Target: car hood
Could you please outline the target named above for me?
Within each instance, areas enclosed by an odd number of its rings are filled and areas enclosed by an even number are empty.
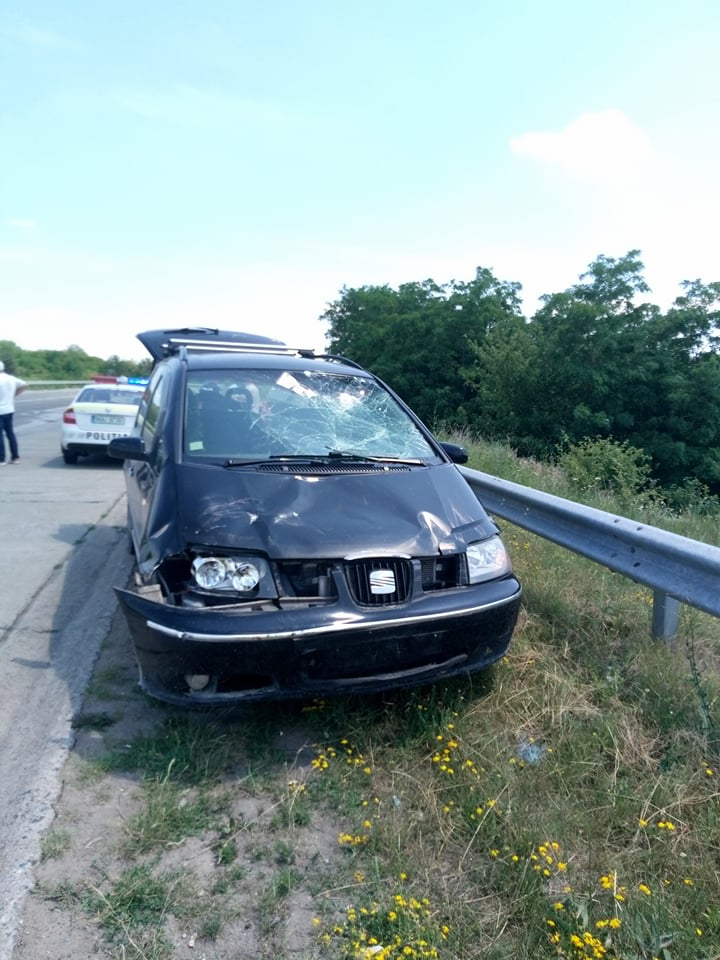
[[[467,543],[487,537],[498,531],[455,466],[448,464],[410,469],[406,471],[313,476],[287,473],[264,473],[249,469],[221,469],[206,465],[177,465],[177,529],[180,550],[190,545],[259,551],[277,559],[313,559],[359,555],[390,555],[426,556],[463,551]]]

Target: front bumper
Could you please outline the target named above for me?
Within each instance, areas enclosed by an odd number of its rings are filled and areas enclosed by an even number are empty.
[[[513,576],[499,581],[427,594],[404,604],[376,609],[346,608],[336,603],[292,603],[280,609],[270,602],[198,609],[170,606],[122,589],[116,591],[127,619],[140,670],[140,686],[153,697],[177,704],[214,704],[356,693],[410,686],[480,670],[502,657],[508,647],[520,608],[521,587]],[[201,690],[193,688],[208,678]]]

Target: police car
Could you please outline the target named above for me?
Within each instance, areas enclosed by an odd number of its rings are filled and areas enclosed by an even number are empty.
[[[132,431],[139,406],[148,382],[147,378],[107,377],[97,377],[89,384],[83,387],[63,413],[61,435],[61,450],[64,462],[71,465],[77,463],[79,457],[96,453],[105,454],[107,445],[112,439],[129,435]]]

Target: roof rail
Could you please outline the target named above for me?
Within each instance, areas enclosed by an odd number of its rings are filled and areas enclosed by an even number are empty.
[[[340,355],[324,352],[317,352],[314,348],[291,346],[283,342],[260,335],[202,327],[188,327],[182,328],[147,331],[137,335],[139,339],[150,353],[156,363],[162,358],[174,354],[179,354],[184,361],[190,353],[239,353],[282,356],[291,356],[339,363],[359,369],[363,369],[360,364]]]
[[[229,341],[204,341],[196,339],[187,339],[180,337],[169,337],[164,346],[167,353],[171,353],[183,348],[189,352],[219,352],[266,353],[284,355],[299,355],[310,358],[315,356],[314,349],[294,347],[282,344]]]
[[[312,354],[315,359],[325,360],[339,363],[359,369],[363,369],[362,365],[341,355],[333,354]]]

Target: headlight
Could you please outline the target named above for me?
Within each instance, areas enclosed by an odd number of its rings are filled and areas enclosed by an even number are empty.
[[[504,545],[500,537],[496,535],[484,541],[468,545],[466,554],[468,567],[469,583],[476,583],[501,577],[511,572],[511,565]]]
[[[241,592],[246,592],[254,589],[260,581],[260,573],[255,565],[248,562],[242,562],[236,566],[232,576],[232,582],[233,588]]]
[[[228,572],[226,561],[222,559],[213,557],[204,558],[198,557],[193,562],[192,568],[194,577],[198,585],[204,589],[221,589],[228,576]]]
[[[195,581],[200,588],[210,591],[233,591],[243,593],[252,592],[257,586],[264,574],[268,572],[265,562],[257,557],[251,561],[243,558],[217,557],[196,557],[192,564],[192,571]]]

